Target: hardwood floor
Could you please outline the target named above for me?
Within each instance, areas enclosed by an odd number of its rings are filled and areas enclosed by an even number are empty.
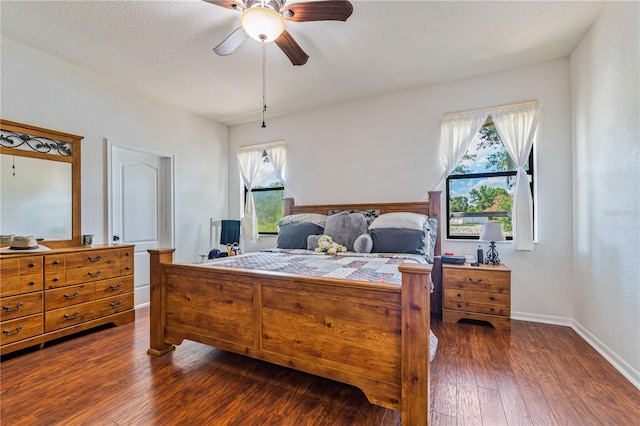
[[[147,308],[136,311],[136,322],[119,327],[101,330],[17,355],[5,356],[0,366],[0,422],[4,425],[178,425],[399,425],[400,413],[371,405],[357,388],[218,350],[201,344],[186,341],[173,352],[158,358],[147,355],[149,321]],[[441,342],[431,369],[431,424],[486,425],[512,424],[625,425],[637,424],[640,417],[640,393],[570,328],[514,321],[511,332],[496,331],[490,327],[474,324],[449,324],[433,321],[432,328]]]

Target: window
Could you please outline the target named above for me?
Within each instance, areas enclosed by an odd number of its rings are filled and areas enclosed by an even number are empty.
[[[494,220],[502,222],[506,238],[511,241],[513,228],[512,217],[513,195],[517,169],[515,163],[511,158],[502,142],[490,117],[472,142],[469,148],[448,177],[446,186],[447,204],[447,239],[478,239],[484,222]],[[533,189],[533,148],[526,167],[530,185]]]
[[[264,152],[261,160],[255,182],[251,191],[253,195],[254,199],[258,225],[258,234],[278,234],[278,229],[277,223],[281,219],[283,214],[282,207],[282,201],[284,193],[284,187],[277,177],[273,166],[266,153]],[[245,197],[247,191],[245,187]]]

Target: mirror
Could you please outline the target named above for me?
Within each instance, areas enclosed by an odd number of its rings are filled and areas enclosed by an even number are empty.
[[[5,235],[33,235],[51,248],[81,245],[80,194],[80,143],[82,137],[7,121],[0,119],[0,234]]]

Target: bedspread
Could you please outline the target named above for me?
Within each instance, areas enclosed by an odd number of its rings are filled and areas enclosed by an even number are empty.
[[[242,255],[209,260],[204,264],[242,269],[278,272],[297,275],[347,279],[351,280],[373,282],[381,282],[400,285],[402,281],[401,274],[398,270],[398,265],[405,262],[427,264],[423,256],[407,254],[384,254],[341,253],[333,256],[305,250],[293,250],[271,249],[272,250],[248,253]]]

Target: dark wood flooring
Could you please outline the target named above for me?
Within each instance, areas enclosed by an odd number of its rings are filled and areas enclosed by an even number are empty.
[[[23,353],[6,355],[0,365],[0,424],[5,425],[370,425],[399,425],[400,413],[371,405],[357,388],[250,359],[192,342],[185,342],[173,352],[158,358],[147,355],[149,322],[148,309],[139,309],[135,323],[97,331]],[[432,328],[440,340],[440,347],[431,368],[431,424],[498,425],[502,424],[632,425],[640,423],[640,392],[569,328],[515,321],[511,332],[497,331],[488,326],[473,324],[445,324],[434,320]]]

